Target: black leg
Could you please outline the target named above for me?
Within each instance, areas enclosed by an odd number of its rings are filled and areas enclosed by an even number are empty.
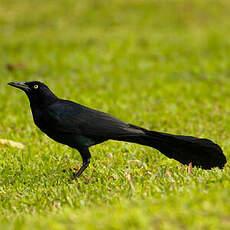
[[[80,147],[82,148],[78,148],[79,153],[80,152],[83,162],[83,164],[76,174],[74,175],[74,179],[77,179],[83,172],[88,166],[90,163],[91,154],[90,153],[88,147]]]

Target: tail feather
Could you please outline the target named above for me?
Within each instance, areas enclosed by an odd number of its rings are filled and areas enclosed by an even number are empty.
[[[138,135],[129,137],[121,138],[124,140],[148,146],[155,148],[168,157],[176,160],[183,164],[187,164],[192,163],[193,166],[197,166],[206,169],[210,169],[216,167],[223,168],[226,162],[226,158],[220,146],[208,139],[196,138],[197,137],[179,135],[175,135],[153,131],[146,130],[132,125],[133,128],[141,129],[143,131],[143,135]]]

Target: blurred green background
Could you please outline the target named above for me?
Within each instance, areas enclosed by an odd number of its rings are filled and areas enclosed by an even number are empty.
[[[23,143],[26,147],[22,150],[0,144],[0,229],[169,229],[230,229],[230,172],[229,163],[223,170],[215,169],[206,172],[196,168],[192,170],[164,156],[155,150],[139,145],[110,141],[91,148],[92,162],[90,166],[78,181],[71,181],[72,173],[69,169],[82,162],[78,152],[49,139],[34,126],[27,98],[22,92],[7,86],[7,82],[15,81],[39,80],[44,82],[59,96],[111,114],[123,120],[146,128],[178,134],[183,134],[209,138],[221,145],[228,159],[230,148],[229,138],[230,130],[230,60],[230,2],[226,0],[161,0],[157,1],[143,0],[113,0],[109,1],[95,0],[74,1],[70,0],[20,0],[0,0],[0,138],[9,139]]]

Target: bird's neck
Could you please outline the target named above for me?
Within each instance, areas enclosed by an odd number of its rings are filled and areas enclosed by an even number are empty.
[[[28,96],[29,98],[30,104],[32,111],[35,108],[40,109],[45,108],[54,103],[58,101],[58,97],[57,97],[53,94],[51,95],[46,96],[48,95],[41,95],[39,98],[35,97]]]

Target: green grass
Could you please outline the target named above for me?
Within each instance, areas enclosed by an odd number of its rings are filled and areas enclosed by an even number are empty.
[[[93,162],[78,181],[72,181],[70,168],[82,163],[78,152],[51,140],[39,131],[34,125],[26,96],[20,91],[7,86],[7,81],[40,80],[48,84],[57,95],[109,113],[123,120],[146,128],[178,134],[184,134],[209,138],[221,145],[228,159],[230,150],[230,61],[230,26],[229,22],[230,4],[228,0],[217,1],[213,0],[196,1],[178,0],[159,1],[135,0],[90,1],[56,0],[43,1],[35,0],[0,0],[0,137],[24,143],[26,147],[22,150],[0,145],[0,229],[137,229],[230,229],[230,168],[228,162],[223,170],[216,169],[205,171],[195,168],[193,172],[173,160],[168,159],[155,150],[139,145],[110,141],[91,148]]]

